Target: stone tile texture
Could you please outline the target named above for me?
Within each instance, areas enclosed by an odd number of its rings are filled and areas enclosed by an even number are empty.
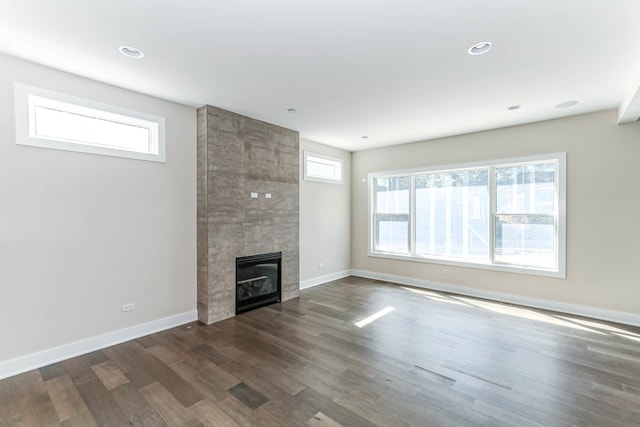
[[[282,301],[299,297],[299,133],[294,131],[211,106],[203,106],[197,111],[198,136],[197,147],[198,283],[198,319],[207,324],[235,316],[235,261],[237,257],[282,251]],[[251,198],[251,192],[258,193],[258,198]],[[272,198],[265,197],[268,192]]]

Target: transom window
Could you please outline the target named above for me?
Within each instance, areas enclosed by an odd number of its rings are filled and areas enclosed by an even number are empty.
[[[343,181],[343,160],[329,156],[305,151],[304,154],[304,179],[306,180],[341,184]]]
[[[371,204],[370,255],[521,272],[559,277],[565,277],[565,175],[566,154],[561,154],[417,170],[369,174]]]
[[[16,144],[56,149],[164,162],[165,158],[164,131],[164,118],[54,92],[20,84],[15,84],[16,106]]]

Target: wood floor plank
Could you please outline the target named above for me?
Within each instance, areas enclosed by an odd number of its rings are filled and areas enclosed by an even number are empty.
[[[509,425],[516,425],[526,427],[544,427],[543,425],[507,410],[501,408],[484,402],[481,400],[476,400],[473,405],[472,409],[489,416],[494,419],[502,423]]]
[[[156,382],[156,379],[146,370],[146,366],[134,358],[133,354],[138,351],[138,347],[135,342],[128,342],[103,350],[108,357],[122,372],[133,385],[137,388],[141,388]]]
[[[112,390],[117,387],[121,385],[125,384],[129,382],[128,378],[124,375],[120,369],[110,361],[107,361],[96,365],[91,366],[92,369],[98,377],[102,382],[107,390]]]
[[[256,415],[254,411],[249,408],[232,395],[228,394],[228,396],[215,402],[220,409],[238,424],[242,426],[261,427],[281,427],[281,425]]]
[[[126,425],[130,422],[124,416],[112,394],[108,391],[100,380],[97,378],[91,381],[85,382],[77,386],[78,390],[94,419],[100,424],[105,420],[114,425]]]
[[[88,361],[91,366],[99,364],[108,361],[108,357],[106,355],[102,350],[98,350],[84,355],[84,358]]]
[[[244,383],[240,383],[228,390],[231,394],[248,407],[254,410],[258,408],[267,402],[269,400],[259,392]]]
[[[137,363],[145,367],[146,371],[169,391],[184,407],[188,407],[205,398],[196,388],[184,380],[169,367],[163,363],[152,354],[140,347],[133,350],[131,355]]]
[[[590,319],[355,277],[349,277],[302,291],[300,298],[258,309],[212,325],[192,323],[103,349],[0,381],[0,427],[36,425],[87,426],[98,425],[264,427],[311,426],[315,427],[428,426],[565,426],[640,427],[640,329]],[[394,311],[361,328],[354,323],[388,306]]]
[[[241,380],[225,369],[214,363],[208,361],[201,364],[195,369],[205,378],[216,383],[220,387],[227,390],[239,384]]]
[[[22,422],[25,427],[52,427],[61,425],[58,419],[56,411],[47,392],[44,392],[39,394],[31,395],[25,398],[23,413]]]
[[[91,368],[92,367],[90,359],[85,355],[63,361],[62,364],[74,383],[74,384],[78,385],[95,380],[97,377],[95,373]]]
[[[205,427],[242,427],[230,417],[216,405],[208,399],[205,399],[192,406],[189,410]]]
[[[144,397],[162,418],[167,425],[174,427],[191,427],[199,424],[195,417],[187,411],[185,407],[175,398],[173,394],[168,391],[159,383],[154,383],[141,389],[140,392]]]
[[[118,410],[122,412],[124,418],[126,418],[131,426],[170,427],[160,416],[158,413],[136,388],[130,383],[126,383],[112,390],[111,392],[117,404]]]
[[[229,394],[227,390],[234,385],[238,384],[241,381],[236,379],[231,385],[225,384],[221,384],[216,377],[201,373],[189,363],[182,362],[173,365],[172,369],[186,381],[195,387],[206,398],[216,402],[228,396]]]
[[[307,425],[310,427],[343,427],[342,425],[336,422],[322,413],[323,412],[319,412],[308,420]]]
[[[167,345],[160,344],[146,348],[148,351],[165,364],[170,366],[183,360],[176,352],[166,346]]]
[[[85,422],[89,422],[95,424],[88,408],[82,398],[78,390],[68,374],[54,378],[46,382],[48,393],[58,416],[59,421],[64,423],[69,420],[76,418],[81,419]]]
[[[352,427],[367,427],[374,426],[374,424],[344,407],[338,404],[321,393],[317,392],[313,389],[307,388],[298,393],[295,397],[296,402],[302,405],[307,405],[316,409],[342,425]]]
[[[49,380],[66,374],[67,373],[62,363],[57,363],[40,368],[39,370],[44,381],[48,381]]]
[[[0,381],[0,419],[8,425],[12,425],[16,424],[20,417],[22,411],[19,404],[21,397],[18,393],[16,382],[18,376]]]

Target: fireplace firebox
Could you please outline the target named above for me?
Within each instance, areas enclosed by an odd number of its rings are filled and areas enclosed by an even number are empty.
[[[282,252],[270,253],[236,258],[236,314],[238,314],[277,302],[281,302],[281,272]]]

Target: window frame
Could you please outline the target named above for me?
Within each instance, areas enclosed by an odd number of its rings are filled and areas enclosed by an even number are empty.
[[[460,164],[441,165],[410,169],[368,173],[367,177],[368,209],[368,256],[373,257],[447,265],[535,275],[560,278],[566,278],[566,153],[553,153],[549,154],[502,159]],[[430,255],[417,255],[416,250],[416,201],[415,176],[428,173],[445,173],[480,168],[489,168],[489,206],[488,213],[489,252],[487,260],[467,259]],[[495,262],[495,218],[497,213],[495,169],[501,167],[528,164],[543,164],[552,162],[556,163],[555,184],[555,226],[556,268],[549,268],[528,266]],[[375,178],[387,178],[410,175],[409,216],[409,249],[408,254],[375,251],[375,186]]]
[[[69,95],[16,82],[14,85],[15,101],[16,144],[21,145],[108,156],[166,163],[165,127],[165,119],[158,116]],[[143,128],[149,130],[150,142],[150,152],[131,151],[127,149],[93,144],[89,142],[66,140],[62,138],[36,136],[33,131],[33,112],[32,105],[38,106],[37,99],[43,99],[45,104],[50,102],[69,104],[69,108],[60,111],[71,114],[79,114],[122,125]]]
[[[304,180],[336,184],[343,184],[344,180],[344,160],[340,158],[334,157],[305,150],[303,153],[303,176]],[[317,177],[312,175],[308,175],[308,170],[307,165],[308,157],[318,158],[316,159],[325,160],[329,164],[334,164],[337,168],[339,172],[339,177],[333,178],[332,179],[328,178]]]

